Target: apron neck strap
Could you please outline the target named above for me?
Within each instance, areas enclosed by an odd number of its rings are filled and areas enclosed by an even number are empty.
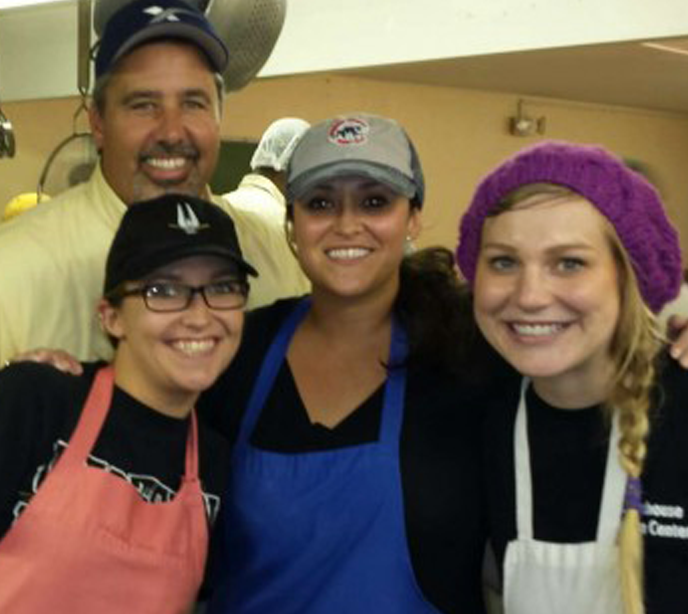
[[[90,453],[100,432],[110,407],[114,385],[114,370],[112,366],[108,365],[97,372],[83,407],[77,424],[74,430],[68,446],[63,455],[65,464],[78,463],[83,463]]]
[[[247,443],[284,360],[291,340],[296,330],[310,308],[311,302],[307,297],[298,302],[282,324],[267,352],[254,385],[247,405],[245,418],[242,422],[235,447],[243,445]],[[401,429],[405,393],[406,371],[404,364],[407,352],[407,338],[402,326],[393,317],[388,374],[385,386],[380,439],[398,445],[398,436]]]
[[[198,462],[198,427],[196,414],[196,410],[192,409],[189,419],[189,430],[187,438],[185,461],[185,479],[196,479],[199,473]]]
[[[529,378],[523,378],[514,432],[514,452],[516,483],[516,497],[517,531],[519,538],[533,539],[532,478],[527,422],[526,392],[530,383]],[[623,503],[627,477],[618,459],[619,424],[616,414],[613,420],[609,440],[603,488],[597,528],[597,542],[615,542],[623,509]]]
[[[403,419],[405,399],[407,370],[405,364],[408,346],[406,333],[396,317],[392,321],[392,326],[389,361],[387,368],[387,377],[385,385],[379,440],[389,448],[392,455],[397,456]]]
[[[246,409],[246,414],[241,424],[235,447],[246,444],[253,430],[261,410],[272,388],[285,356],[294,333],[308,311],[311,303],[310,298],[304,298],[297,303],[282,324],[268,349],[253,387]]]

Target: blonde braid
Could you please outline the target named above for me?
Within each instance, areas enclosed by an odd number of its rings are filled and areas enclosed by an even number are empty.
[[[641,297],[633,270],[623,249],[618,245],[614,245],[621,275],[621,312],[611,351],[617,365],[616,375],[606,405],[610,410],[616,412],[620,427],[619,454],[620,463],[631,480],[631,486],[639,489],[639,485],[647,450],[646,442],[650,431],[649,417],[652,394],[657,374],[656,359],[662,345],[657,319],[647,307]],[[618,541],[621,590],[625,614],[643,614],[645,610],[643,595],[643,541],[640,519],[640,508],[625,506]],[[616,244],[618,240],[614,236],[611,243]]]
[[[617,411],[620,429],[619,458],[622,466],[630,478],[639,481],[641,475],[646,454],[646,440],[649,433],[649,421],[650,395],[654,380],[655,369],[653,363],[642,360],[633,360],[626,374],[627,385],[619,386],[615,394],[611,395],[610,399]],[[634,507],[626,507],[618,537],[621,590],[626,614],[643,614],[643,544],[640,520],[640,510]]]

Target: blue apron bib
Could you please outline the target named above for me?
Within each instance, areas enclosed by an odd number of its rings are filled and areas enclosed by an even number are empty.
[[[438,610],[426,601],[416,583],[407,544],[399,459],[399,444],[403,413],[406,374],[404,368],[391,368],[385,386],[379,441],[332,450],[290,454],[265,451],[252,447],[248,441],[286,354],[293,333],[311,305],[307,300],[299,302],[283,325],[267,353],[247,407],[233,455],[230,487],[225,505],[225,547],[227,566],[210,609],[214,614],[438,614]],[[406,352],[405,333],[394,324],[390,352],[390,365],[400,365]]]

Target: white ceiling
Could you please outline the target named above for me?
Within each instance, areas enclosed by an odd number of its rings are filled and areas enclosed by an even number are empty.
[[[688,112],[688,94],[684,74],[688,56],[658,51],[629,41],[653,38],[681,45],[684,52],[688,51],[685,38],[688,34],[688,13],[682,0],[546,0],[349,0],[290,0],[284,30],[260,77],[270,77],[344,70],[377,78],[502,91],[534,96],[544,96]],[[0,11],[0,95],[5,102],[76,95],[77,0],[60,0],[49,4]],[[242,0],[215,0],[238,6]]]
[[[344,71],[348,74],[384,80],[401,81],[423,84],[515,93],[526,96],[548,97],[605,104],[627,106],[688,114],[688,37],[649,42],[667,48],[661,49],[638,42],[607,44],[457,58],[445,60],[363,68]]]

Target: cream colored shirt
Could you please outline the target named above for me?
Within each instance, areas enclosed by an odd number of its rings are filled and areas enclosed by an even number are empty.
[[[88,182],[79,185],[0,226],[0,361],[5,361],[19,352],[40,347],[65,349],[81,360],[110,359],[113,349],[99,327],[95,309],[102,292],[106,256],[117,226],[127,208],[109,186],[98,168]],[[303,294],[309,291],[309,285],[287,245],[282,224],[256,211],[235,210],[226,200],[214,198],[215,202],[232,215],[245,258],[259,271],[259,278],[251,280],[250,308],[272,303],[278,298]]]
[[[240,209],[244,211],[258,212],[262,215],[268,216],[277,223],[284,224],[286,212],[286,205],[284,196],[274,183],[269,179],[259,174],[249,173],[243,177],[236,190],[223,195],[223,199],[229,202],[233,210]]]

